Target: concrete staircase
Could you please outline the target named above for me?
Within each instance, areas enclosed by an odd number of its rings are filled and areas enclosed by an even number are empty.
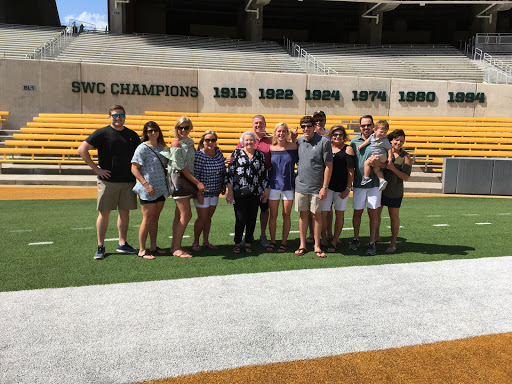
[[[96,186],[96,176],[92,170],[86,165],[64,165],[60,167],[53,165],[38,165],[36,169],[33,166],[24,164],[1,164],[0,185],[42,185],[79,186]],[[404,183],[404,188],[406,193],[442,193],[441,173],[425,173],[420,166],[414,166],[410,179]]]

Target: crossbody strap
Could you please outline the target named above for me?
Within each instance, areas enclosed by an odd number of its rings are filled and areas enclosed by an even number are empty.
[[[146,146],[148,148],[153,152],[158,159],[160,164],[161,165],[164,172],[165,174],[166,172],[165,166],[162,163],[160,158],[156,152],[148,145],[145,143],[144,143]]]

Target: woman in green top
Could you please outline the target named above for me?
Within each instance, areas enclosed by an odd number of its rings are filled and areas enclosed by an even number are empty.
[[[182,116],[175,124],[175,138],[172,142],[170,148],[160,153],[169,159],[168,168],[168,173],[173,172],[180,171],[184,177],[197,186],[197,199],[201,202],[203,198],[202,192],[205,191],[205,186],[194,177],[194,169],[195,149],[193,139],[188,136],[193,128],[191,120],[186,116]],[[185,230],[192,216],[190,201],[191,196],[173,196],[176,206],[172,232],[173,233],[171,249],[170,250],[174,256],[185,258],[192,258],[191,254],[182,249],[182,241]]]
[[[387,187],[382,193],[381,206],[379,209],[378,216],[381,217],[382,206],[387,206],[390,218],[391,234],[391,243],[385,252],[392,253],[396,251],[396,243],[400,225],[399,212],[404,192],[403,181],[409,179],[412,167],[412,161],[410,155],[402,149],[405,141],[405,135],[404,131],[400,129],[396,129],[390,133],[387,137],[392,147],[393,160],[384,171],[385,180],[388,182]]]

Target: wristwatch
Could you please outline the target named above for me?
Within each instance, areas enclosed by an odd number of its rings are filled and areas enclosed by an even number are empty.
[[[354,188],[350,187],[345,188],[350,191],[353,191],[353,189]]]
[[[322,190],[323,189],[327,190],[329,188],[325,186],[322,186]]]

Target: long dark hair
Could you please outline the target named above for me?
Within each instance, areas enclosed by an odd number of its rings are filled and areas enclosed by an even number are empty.
[[[152,121],[149,121],[144,125],[142,134],[141,141],[144,142],[149,140],[148,130],[149,128],[156,129],[159,133],[157,140],[157,143],[162,146],[165,147],[165,143],[162,132],[159,126],[156,122]]]

